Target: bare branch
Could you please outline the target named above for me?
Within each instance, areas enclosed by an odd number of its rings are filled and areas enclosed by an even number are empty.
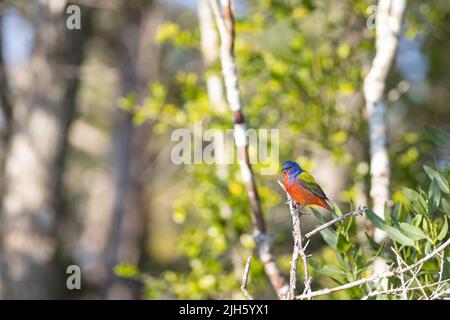
[[[405,300],[407,300],[408,299],[407,294],[407,287],[406,289],[403,273],[400,273],[399,277],[401,282],[402,295],[402,299]],[[391,250],[395,253],[397,260],[397,264],[400,269],[402,261],[400,257],[395,250],[391,247]]]
[[[394,288],[390,289],[381,291],[373,291],[371,292],[367,295],[362,298],[362,300],[366,300],[370,297],[374,297],[380,295],[391,295],[402,294],[404,288]],[[436,282],[431,284],[425,285],[418,287],[412,287],[406,288],[407,293],[408,292],[421,290],[424,288],[431,288],[435,286],[441,286],[449,283],[450,279],[446,279],[446,280]]]
[[[251,256],[249,256],[247,260],[247,262],[244,271],[241,287],[241,289],[244,295],[250,300],[254,300],[254,298],[249,292],[247,289],[248,279],[251,266]]]
[[[392,271],[387,271],[380,274],[375,274],[371,276],[336,287],[332,288],[328,288],[320,290],[314,291],[308,294],[303,294],[296,297],[296,299],[305,299],[317,296],[328,294],[339,291],[345,290],[384,278],[395,276],[401,273],[409,272],[418,266],[429,260],[434,257],[440,252],[450,245],[450,238],[433,251],[415,263],[409,266],[402,269],[399,267]]]
[[[290,283],[289,290],[288,299],[292,300],[295,299],[295,295],[297,276],[297,272],[298,256],[300,256],[303,262],[304,278],[305,292],[307,293],[311,290],[310,287],[311,279],[309,273],[308,267],[307,256],[305,252],[303,247],[301,230],[300,225],[300,219],[301,213],[299,209],[295,207],[293,199],[287,193],[293,224],[293,229],[294,247],[292,257],[291,267],[290,272]]]
[[[439,282],[441,282],[443,277],[444,267],[444,254],[441,252],[439,255],[441,261],[439,275]],[[436,297],[445,285],[445,283],[438,286],[438,287],[433,293],[430,298],[430,299],[434,299],[435,295]]]
[[[293,208],[292,199],[289,202],[293,224],[293,229],[294,227],[293,233],[294,243],[291,263],[290,272],[289,287],[289,291],[287,297],[288,300],[292,300],[295,298],[295,294],[297,278],[297,269],[299,253],[299,250],[301,246],[301,238],[299,238],[298,233],[300,229],[299,221],[300,219],[298,211]],[[306,261],[306,268],[307,266],[307,262],[305,257],[304,261]]]
[[[301,213],[299,208],[295,206],[294,200],[291,197],[286,191],[282,183],[279,180],[278,182],[282,188],[286,193],[292,219],[293,223],[293,229],[294,247],[292,257],[290,272],[289,293],[288,291],[287,299],[291,300],[295,299],[295,294],[297,278],[297,272],[298,258],[300,254],[303,262],[304,276],[304,287],[305,285],[304,293],[310,292],[310,288],[311,280],[309,273],[308,267],[307,256],[305,253],[305,249],[308,243],[303,247],[301,230],[300,225],[300,219]]]
[[[368,208],[366,207],[359,207],[359,208],[353,211],[349,212],[330,221],[326,223],[307,233],[304,237],[304,239],[308,239],[312,237],[312,236],[329,227],[352,216],[361,216],[367,212]]]
[[[428,297],[425,291],[424,290],[422,285],[416,275],[420,270],[422,268],[418,268],[420,269],[415,273],[411,270],[410,271],[411,274],[413,279],[414,279],[421,290],[424,297],[428,300]],[[401,266],[401,264],[404,264],[406,266],[408,266],[396,251],[391,246],[391,249],[394,253],[396,256],[397,260],[400,264],[399,265],[399,269]],[[401,276],[403,279],[403,273],[400,273],[399,276]]]
[[[435,300],[439,298],[441,298],[445,295],[449,295],[450,296],[450,289],[446,289],[448,290],[444,290],[440,292],[433,297],[433,300]],[[449,300],[450,298],[450,297],[444,297],[443,298],[445,300]]]

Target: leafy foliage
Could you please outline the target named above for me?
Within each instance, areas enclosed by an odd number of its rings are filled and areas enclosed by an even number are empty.
[[[250,13],[237,19],[236,30],[237,34],[236,53],[245,115],[250,128],[279,128],[281,132],[280,157],[285,159],[297,156],[308,170],[314,169],[321,155],[325,154],[336,164],[348,169],[347,189],[341,192],[342,209],[352,209],[350,204],[364,192],[369,172],[365,147],[367,140],[367,128],[361,96],[362,79],[373,49],[372,35],[366,31],[367,5],[364,1],[341,1],[338,6],[328,6],[319,1],[264,1],[253,3]],[[412,264],[437,247],[448,237],[448,220],[450,216],[450,206],[448,202],[450,171],[428,164],[421,170],[425,154],[418,151],[419,142],[426,151],[431,148],[422,132],[406,132],[394,141],[391,151],[399,154],[393,161],[393,206],[386,206],[385,220],[368,211],[367,217],[372,225],[385,231],[390,240],[387,244],[378,244],[366,233],[362,236],[354,217],[322,231],[323,243],[317,245],[310,263],[314,280],[313,287],[321,287],[351,282],[369,275],[377,258],[385,260],[388,265],[398,262],[388,246],[393,246],[405,263]],[[182,168],[188,178],[188,191],[173,201],[173,222],[180,226],[178,248],[183,264],[188,266],[188,272],[166,271],[146,282],[146,295],[151,298],[171,297],[191,299],[212,298],[242,298],[239,288],[240,276],[245,260],[254,247],[247,199],[237,165],[230,166],[226,179],[218,177],[215,166],[199,164]],[[133,113],[137,124],[150,119],[156,122],[154,129],[160,135],[167,134],[171,128],[186,127],[193,133],[191,126],[194,121],[201,120],[212,128],[225,129],[232,126],[229,116],[210,109],[204,76],[221,73],[217,63],[211,70],[201,74],[188,68],[175,72],[171,85],[151,84],[148,98],[139,105],[131,95],[122,99],[119,105]],[[171,22],[160,27],[156,38],[171,48],[199,58],[198,30],[188,31]],[[264,212],[270,217],[283,205],[283,197],[277,189],[274,177],[258,176],[258,184]],[[282,270],[288,270],[290,260],[289,223],[275,227],[275,244]],[[259,297],[274,298],[260,264],[255,258],[251,273],[251,289]],[[356,287],[330,296],[341,298],[362,298],[371,290],[398,284],[399,279],[393,278],[387,283],[370,284],[376,287]],[[441,262],[438,258],[427,262],[417,276],[421,283],[430,283],[438,280]],[[449,147],[448,137],[432,128],[425,130],[440,147]],[[313,208],[314,215],[322,224],[329,219]],[[444,263],[444,275],[450,275],[448,258]],[[420,21],[412,25],[420,30]],[[342,211],[336,206],[337,215]],[[382,296],[389,299],[397,296]]]

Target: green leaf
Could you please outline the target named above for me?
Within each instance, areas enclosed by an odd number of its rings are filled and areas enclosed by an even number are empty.
[[[345,276],[345,273],[341,270],[334,266],[326,265],[325,266],[324,265],[320,271],[320,273],[321,273],[325,275],[333,277],[338,276]]]
[[[338,252],[336,252],[336,259],[339,264],[343,270],[350,270],[351,268],[349,264],[345,261],[345,257],[344,257]]]
[[[431,184],[430,186],[428,203],[428,207],[429,215],[432,217],[436,211],[439,206],[439,203],[441,198],[441,194],[440,189],[436,180],[437,179],[433,179]]]
[[[379,244],[371,237],[365,232],[365,234],[369,242],[369,244],[373,250],[378,250],[380,246],[380,244]]]
[[[367,211],[367,216],[372,223],[378,228],[383,230],[385,223],[383,219],[382,219],[378,216],[370,209],[368,210]]]
[[[404,187],[402,190],[405,197],[408,202],[414,211],[419,214],[425,215],[427,214],[426,205],[425,201],[419,193],[409,188]]]
[[[443,271],[443,278],[442,280],[450,279],[450,257],[444,255],[444,259],[443,264],[444,262]]]
[[[333,212],[336,216],[342,216],[342,212],[340,208],[338,207],[336,203],[334,203],[332,204]]]
[[[342,233],[339,233],[337,237],[337,241],[336,248],[340,253],[344,253],[349,250],[352,244],[350,241],[348,241]]]
[[[387,202],[385,202],[384,207],[383,213],[384,215],[384,219],[386,223],[390,224],[392,221],[390,213],[390,209]]]
[[[309,263],[314,270],[319,273],[328,276],[332,277],[336,277],[345,276],[345,272],[334,266],[327,265],[323,266],[318,262],[312,259],[309,259]]]
[[[312,259],[308,259],[308,262],[311,267],[315,270],[317,271],[317,270],[321,268],[321,264],[318,262]]]
[[[448,217],[444,216],[444,223],[440,232],[437,237],[437,240],[440,241],[444,239],[447,234],[448,230],[448,223],[447,218]]]
[[[421,215],[417,215],[413,218],[412,222],[414,226],[419,227],[420,227],[421,221],[422,223],[423,216]]]
[[[375,260],[377,258],[380,256],[384,248],[385,244],[385,242],[381,242],[378,248],[378,249],[375,254],[371,257],[370,258],[363,266],[363,268],[366,268],[372,265],[372,264]]]
[[[428,237],[427,236],[422,230],[415,226],[407,223],[399,223],[400,229],[405,235],[414,240],[420,240],[425,239]]]
[[[414,246],[414,241],[410,238],[406,236],[398,230],[393,227],[386,224],[384,220],[377,216],[373,211],[369,209],[367,212],[367,216],[372,222],[378,228],[386,232],[386,233],[389,237],[391,239],[401,244],[409,246]]]
[[[337,234],[333,231],[331,229],[327,228],[320,232],[324,240],[328,245],[334,249],[336,249],[337,245]]]
[[[344,225],[346,224],[344,231],[344,232],[346,235],[351,234],[355,234],[356,232],[356,221],[354,217],[350,217],[349,219],[346,219],[345,223],[344,221]]]
[[[439,267],[437,266],[436,262],[432,260],[429,260],[423,263],[422,269],[427,272],[435,272],[439,271]]]
[[[327,222],[327,220],[317,209],[310,207],[312,208],[310,208],[316,218],[323,224]]]
[[[427,241],[424,248],[424,252],[425,254],[429,254],[432,250],[433,249],[432,247],[432,243],[428,241]],[[428,261],[430,261],[429,259]]]
[[[426,131],[435,143],[444,148],[449,149],[450,149],[450,137],[440,131],[428,126],[426,126]]]
[[[386,225],[384,230],[391,239],[404,245],[410,246],[414,246],[414,241],[410,238],[406,236],[397,229],[394,228],[390,226]]]
[[[448,217],[450,217],[450,205],[448,201],[444,198],[443,198],[441,202],[442,204],[443,211],[447,214]]]
[[[432,168],[426,165],[425,164],[423,168],[431,180],[435,179],[439,186],[440,190],[445,193],[449,193],[450,192],[450,188],[448,182],[439,172]]]
[[[394,222],[401,222],[401,221],[402,205],[400,202],[396,202],[394,207],[392,211],[392,212],[391,216]]]

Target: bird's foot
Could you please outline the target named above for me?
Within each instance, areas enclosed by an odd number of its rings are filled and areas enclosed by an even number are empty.
[[[303,210],[306,207],[304,206],[299,203],[295,201],[293,203],[295,209],[302,214],[304,213]]]

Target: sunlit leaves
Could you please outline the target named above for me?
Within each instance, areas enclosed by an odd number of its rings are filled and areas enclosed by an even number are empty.
[[[306,169],[311,163],[310,149],[325,151],[349,170],[350,184],[343,193],[346,201],[357,197],[357,189],[353,185],[356,180],[365,183],[369,170],[365,155],[358,155],[348,150],[347,146],[358,142],[364,144],[367,131],[366,118],[361,114],[360,103],[349,112],[347,97],[356,96],[362,87],[363,65],[367,64],[367,49],[372,49],[373,43],[355,34],[350,46],[348,39],[349,28],[337,28],[334,21],[325,20],[320,15],[329,16],[327,12],[315,11],[311,1],[267,1],[255,4],[254,10],[237,18],[236,30],[238,35],[235,47],[244,112],[250,128],[281,128],[283,132],[281,148],[286,156],[300,158]],[[254,248],[245,189],[237,173],[237,166],[229,166],[230,176],[225,183],[217,178],[213,169],[204,165],[183,168],[189,179],[189,192],[173,207],[172,220],[184,228],[179,241],[179,249],[190,268],[186,273],[165,272],[161,277],[176,297],[189,298],[217,297],[221,294],[239,291],[239,284],[232,270],[243,266],[239,258]],[[368,216],[373,225],[385,231],[408,264],[429,252],[448,235],[447,219],[442,217],[442,211],[450,217],[450,204],[441,196],[449,191],[448,179],[439,170],[426,166],[424,172],[419,169],[424,151],[417,146],[421,136],[412,131],[400,138],[400,146],[393,145],[392,152],[399,152],[393,159],[393,169],[400,167],[405,170],[393,170],[393,189],[396,198],[404,204],[397,203],[393,209],[386,207],[384,221],[369,210]],[[210,108],[205,84],[206,76],[220,73],[219,63],[215,63],[208,72],[178,71],[171,86],[153,84],[146,99],[139,101],[133,94],[122,98],[119,103],[121,107],[133,113],[135,122],[140,124],[147,120],[155,120],[154,131],[166,133],[172,128],[187,127],[196,120],[207,120],[210,126],[231,127],[229,113],[218,115]],[[364,269],[370,267],[376,256],[381,255],[387,260],[391,258],[370,236],[368,242],[374,250],[363,250],[356,233],[355,219],[353,218],[321,231],[325,247],[332,253],[331,258],[314,251],[313,256],[323,262],[311,261],[311,267],[319,274],[318,281],[330,276],[336,281],[360,279]],[[185,30],[176,23],[165,23],[157,29],[156,39],[183,50],[198,46],[198,32]],[[271,185],[274,179],[261,179],[258,183],[265,214],[273,215],[273,207],[284,203]],[[428,174],[431,184],[418,188],[412,183],[401,194],[397,177],[403,175],[405,181],[422,182]],[[252,270],[252,287],[256,289],[263,282],[262,267],[256,260]],[[367,2],[357,1],[347,5],[364,21],[367,14]],[[442,147],[450,146],[445,134],[426,128],[430,136]],[[291,238],[288,227],[284,224],[275,240]],[[329,220],[317,210],[312,211],[320,224]],[[350,293],[355,296],[362,294],[365,288],[357,288]],[[346,13],[333,12],[333,16],[346,17]],[[426,266],[430,270],[436,270],[435,262]],[[342,213],[336,206],[335,211],[338,217]]]
[[[156,33],[156,40],[159,42],[164,42],[171,38],[176,36],[180,31],[179,25],[178,25],[174,23],[166,23],[160,25]]]
[[[181,30],[179,25],[171,22],[167,22],[159,25],[155,36],[155,40],[160,43],[168,42],[172,43],[175,47],[195,47],[198,42],[198,36],[193,32],[186,30]]]
[[[114,267],[114,273],[118,276],[127,278],[136,277],[140,273],[139,269],[136,265],[121,263]]]

